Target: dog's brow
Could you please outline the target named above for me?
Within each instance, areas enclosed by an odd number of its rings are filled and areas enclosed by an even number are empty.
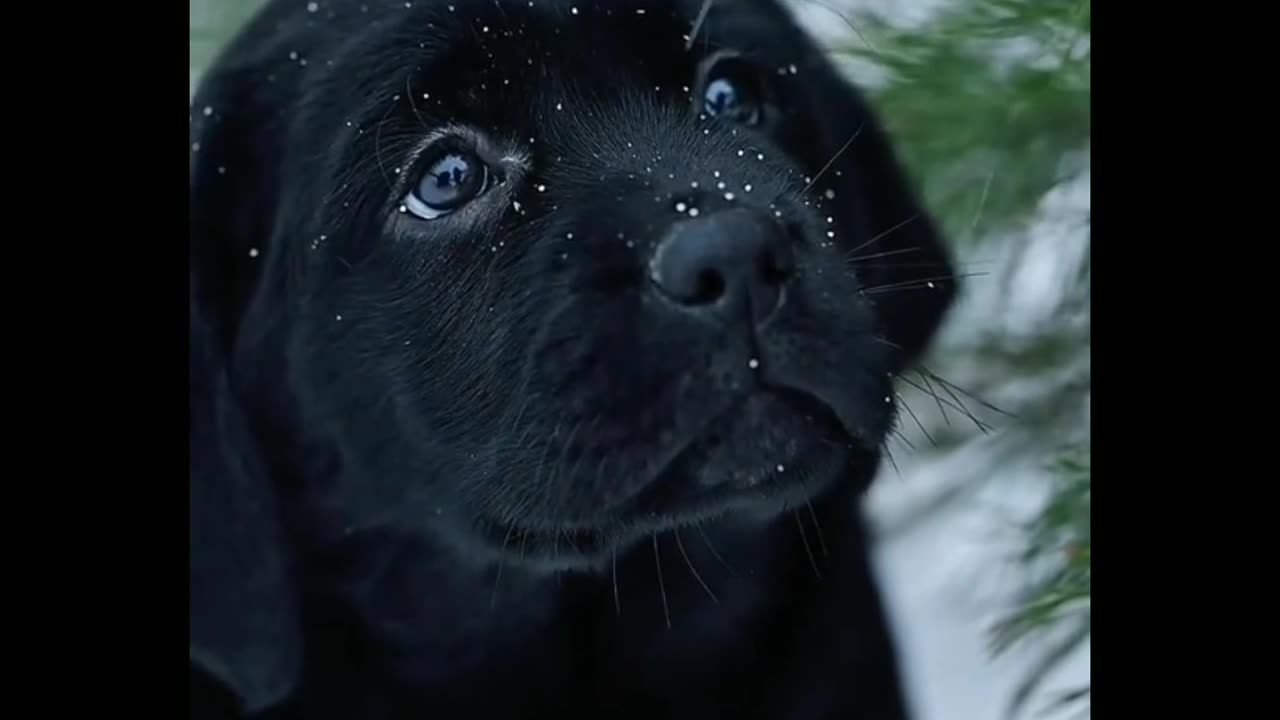
[[[702,25],[704,22],[713,4],[714,0],[704,0],[702,5],[688,36],[685,45],[685,50],[690,51]]]

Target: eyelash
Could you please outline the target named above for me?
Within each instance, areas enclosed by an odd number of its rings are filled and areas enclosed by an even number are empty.
[[[429,141],[410,165],[410,169],[399,188],[399,211],[424,221],[433,221],[449,216],[482,197],[491,189],[505,180],[498,167],[487,160],[474,142],[457,134],[449,134]],[[474,175],[467,176],[465,184],[457,177],[458,167],[454,167],[454,181],[458,182],[465,196],[454,199],[442,198],[433,206],[430,200],[422,198],[419,193],[429,173],[451,158],[458,158],[468,167],[469,172],[474,173],[478,165],[480,176],[478,183],[470,180]]]

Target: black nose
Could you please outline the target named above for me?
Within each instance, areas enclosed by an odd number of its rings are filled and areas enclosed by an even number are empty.
[[[650,262],[650,277],[655,286],[669,298],[688,307],[737,313],[746,304],[756,322],[762,321],[779,306],[784,285],[794,272],[794,261],[787,235],[777,224],[761,213],[745,209],[734,209],[680,222],[659,243]]]

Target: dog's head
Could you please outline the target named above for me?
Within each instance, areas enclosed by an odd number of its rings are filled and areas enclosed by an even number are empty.
[[[199,365],[193,348],[193,408],[230,403],[230,390],[196,390],[197,376],[232,367],[233,384],[287,387],[298,429],[333,450],[343,470],[323,499],[349,529],[384,524],[431,527],[472,555],[516,554],[531,567],[591,567],[655,532],[731,513],[765,519],[840,482],[867,483],[895,414],[891,378],[924,351],[954,294],[949,258],[872,111],[774,0],[577,0],[417,0],[413,3],[273,4],[208,75],[193,106],[192,245],[193,321],[208,331]],[[211,473],[264,474],[257,459],[233,465],[217,457],[250,451],[248,437],[194,436],[192,482],[225,482]],[[198,641],[193,617],[193,648],[202,643],[231,668],[228,633]],[[225,668],[221,674],[248,695],[269,696]],[[271,501],[266,485],[243,481],[260,506]],[[207,582],[241,583],[224,568]],[[193,585],[198,573],[193,507]],[[201,543],[221,542],[208,527]]]

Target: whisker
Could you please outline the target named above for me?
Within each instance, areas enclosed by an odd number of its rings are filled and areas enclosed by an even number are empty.
[[[571,488],[571,483],[562,482],[567,457],[573,446],[573,441],[577,434],[581,430],[584,423],[580,421],[574,424],[561,449],[560,455],[555,466],[554,475],[550,480],[548,487],[554,487],[559,486],[559,491],[556,500],[558,504],[563,503]]]
[[[983,188],[975,215],[971,222],[969,229],[970,234],[974,232],[982,216],[988,196],[989,191],[995,175],[994,169],[988,176]]]
[[[829,557],[829,552],[817,513],[808,497],[807,496],[805,502],[815,528],[819,543],[820,551],[824,557]]]
[[[851,264],[855,264],[864,260],[876,259],[889,256],[914,252],[918,252],[923,249],[919,247],[912,247],[901,249],[891,250],[874,253],[867,255],[855,256],[851,253],[857,252],[858,247],[846,254],[846,263]]]
[[[909,405],[904,397],[900,393],[894,393],[898,399],[900,404],[907,412],[925,437],[932,446],[937,447],[937,442],[921,422]]]
[[[661,565],[656,530],[652,535],[652,546],[654,550],[655,562],[662,601],[666,625],[669,630],[671,625],[669,609]]]
[[[890,448],[886,445],[884,448],[886,455],[898,478],[901,479],[901,473],[899,468],[894,458]]]
[[[800,517],[798,511],[793,511],[792,514],[800,534],[801,540],[810,564],[816,578],[820,580],[822,577],[818,567]]]
[[[380,120],[375,131],[375,158],[381,172],[389,190],[394,190],[394,183],[388,174],[382,158],[380,141],[382,129],[388,119],[396,107],[396,101],[393,100]]]
[[[872,294],[928,287],[930,283],[953,281],[960,279],[990,275],[989,271],[968,273],[941,275],[914,279],[865,288],[861,291],[865,294]]]
[[[965,415],[977,428],[985,433],[989,430],[993,428],[979,418],[970,410],[947,388],[943,385],[943,389],[951,396],[952,400],[947,403],[954,409]],[[905,376],[899,378],[903,382],[917,389],[925,391],[923,387],[915,383]],[[935,392],[934,397],[940,404],[944,401]]]
[[[576,544],[572,536],[569,532],[565,530],[561,530],[560,532],[564,537],[566,541],[574,551],[580,554],[580,548]]]
[[[566,478],[567,481],[572,482],[587,454],[586,452],[580,452],[577,458],[569,468]],[[598,413],[587,427],[587,437],[592,436],[597,425],[602,418]]]
[[[617,557],[616,546],[612,551],[612,557],[611,568],[613,595],[616,616],[620,617],[620,594],[617,576]]]
[[[546,496],[550,494],[550,489],[553,485],[549,482],[545,484],[541,483],[542,474],[545,468],[549,467],[549,455],[554,449],[554,440],[559,434],[562,424],[558,418],[550,436],[543,441],[544,445],[540,454],[541,458],[535,470],[532,486],[536,488],[543,488],[542,497],[539,499],[545,500]]]
[[[910,216],[874,236],[860,245],[850,250],[846,255],[850,255],[881,240],[902,227],[914,221],[920,217],[920,213],[915,213]]]
[[[832,157],[799,193],[802,195],[809,190],[834,163],[852,144],[860,134],[865,126],[864,122],[855,130],[851,136]]]
[[[685,44],[685,52],[690,51],[702,25],[704,22],[714,1],[715,0],[704,0],[704,1],[696,18]]]
[[[842,20],[867,47],[873,51],[878,51],[861,32],[851,19],[837,9],[819,0],[805,0],[808,2],[823,8],[835,15]]]
[[[899,351],[903,350],[902,346],[886,338],[876,336],[872,338],[874,342],[885,345]]]
[[[697,523],[695,527],[702,538],[708,550],[712,555],[725,569],[733,577],[737,577],[737,573],[718,552],[714,547],[706,533],[701,523]]]
[[[991,410],[1012,419],[1017,419],[1017,415],[1001,409],[969,391],[941,377],[934,373],[926,367],[921,370],[945,388],[949,387],[954,389]]]
[[[928,394],[932,395],[938,406],[941,416],[948,427],[950,427],[950,421],[943,404],[941,400],[933,389],[926,374],[920,373],[920,375],[928,389]]]
[[[895,428],[890,431],[890,432],[893,437],[901,442],[912,452],[917,452],[917,448],[899,429]]]
[[[894,269],[909,268],[925,268],[940,269],[946,266],[938,262],[904,262],[864,263],[860,260],[856,262],[845,261],[847,266],[861,268],[890,268]],[[993,261],[967,261],[954,263],[959,267],[964,268],[968,267],[991,266]]]
[[[702,587],[715,604],[719,605],[719,600],[709,587],[695,568],[683,546],[681,538],[677,528],[674,533],[677,546],[681,554],[695,579]]]
[[[496,606],[498,593],[506,557],[505,551],[513,531],[513,527],[508,527],[502,546],[500,553],[500,560],[496,575],[494,587],[491,596],[490,606],[491,612]]]
[[[431,128],[419,112],[414,101],[411,85],[411,81],[412,75],[406,75],[405,82],[406,95],[409,101],[412,110],[415,116],[424,129],[429,131]]]

